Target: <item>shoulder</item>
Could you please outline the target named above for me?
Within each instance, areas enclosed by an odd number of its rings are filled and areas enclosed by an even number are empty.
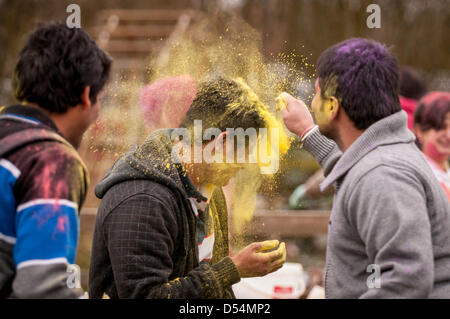
[[[403,192],[407,189],[417,194],[421,194],[425,197],[425,190],[432,181],[431,181],[427,166],[418,150],[416,151],[410,146],[405,145],[404,147],[395,148],[383,147],[379,147],[373,150],[361,159],[348,173],[343,184],[345,191],[346,203],[352,198],[363,196],[366,198],[372,196],[376,197],[385,194],[392,197],[394,193]]]
[[[89,183],[89,178],[87,170],[84,164],[75,149],[58,142],[43,142],[28,145],[11,155],[10,159],[17,167],[21,173],[15,189],[22,202],[38,198],[54,198],[67,199],[75,202],[80,207],[84,200]]]
[[[102,199],[99,209],[99,212],[103,220],[113,211],[128,206],[144,205],[148,208],[157,205],[169,211],[173,212],[179,210],[179,203],[177,197],[172,189],[164,185],[154,181],[146,179],[140,179],[136,180],[127,180],[114,185],[107,191]]]
[[[399,145],[390,145],[377,147],[364,156],[348,173],[349,180],[354,184],[372,180],[379,180],[394,178],[402,180],[406,179],[410,181],[420,181],[427,175],[426,168],[426,164],[423,156],[414,144],[401,144]]]
[[[26,169],[32,169],[35,167],[46,167],[51,168],[54,170],[68,170],[68,173],[74,173],[74,171],[67,169],[76,168],[83,171],[87,171],[81,158],[75,149],[57,141],[46,141],[42,142],[32,143],[22,148],[10,156],[12,162],[17,163],[17,166]]]

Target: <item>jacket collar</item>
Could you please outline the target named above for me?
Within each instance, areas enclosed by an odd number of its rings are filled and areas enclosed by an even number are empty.
[[[177,154],[172,152],[173,144],[171,136],[174,129],[169,128],[155,131],[149,135],[142,145],[137,148],[130,159],[130,165],[139,170],[145,174],[159,179],[175,186],[182,190],[187,197],[194,197],[205,201],[207,200],[194,185],[181,162]],[[173,161],[174,156],[177,160]]]
[[[365,130],[361,136],[344,152],[330,173],[320,185],[321,190],[323,191],[342,177],[358,162],[371,151],[382,145],[405,143],[409,143],[414,141],[415,137],[411,131],[407,128],[407,115],[404,111],[400,111],[378,121]]]
[[[58,130],[57,126],[55,124],[47,114],[43,111],[37,108],[26,105],[17,104],[6,107],[1,111],[0,115],[5,116],[10,116],[17,117],[17,119],[22,120],[29,123],[33,123],[33,121],[35,125],[43,125],[48,127],[54,131],[62,135]]]

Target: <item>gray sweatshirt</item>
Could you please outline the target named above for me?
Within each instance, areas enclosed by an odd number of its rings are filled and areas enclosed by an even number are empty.
[[[333,141],[324,137],[317,129],[305,139],[304,147],[313,155],[323,168],[326,178],[321,185],[322,191],[334,184],[336,191],[329,223],[325,280],[326,298],[450,298],[450,205],[444,192],[432,172],[423,155],[414,143],[415,137],[407,128],[407,115],[402,111],[374,123],[343,153]]]

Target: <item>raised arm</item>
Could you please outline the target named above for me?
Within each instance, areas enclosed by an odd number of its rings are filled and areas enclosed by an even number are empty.
[[[327,176],[331,171],[337,161],[341,157],[342,153],[335,142],[327,138],[320,133],[317,125],[315,125],[311,114],[306,105],[300,100],[296,99],[287,93],[282,93],[281,98],[285,99],[285,107],[281,111],[283,116],[283,120],[287,128],[293,133],[299,136],[304,144],[304,148],[315,157],[315,158],[322,167],[324,171],[324,175]]]

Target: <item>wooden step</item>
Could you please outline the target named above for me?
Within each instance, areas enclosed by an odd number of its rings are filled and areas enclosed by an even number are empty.
[[[99,22],[103,22],[108,20],[112,16],[117,16],[121,22],[125,22],[130,21],[134,22],[143,21],[167,21],[175,23],[182,14],[187,14],[195,18],[199,15],[196,12],[196,11],[188,9],[189,10],[147,10],[133,9],[129,10],[125,9],[112,9],[108,10],[102,10],[98,16]]]
[[[134,52],[139,53],[149,54],[153,51],[158,50],[163,46],[162,41],[154,40],[156,41],[146,40],[135,40],[131,41],[125,40],[118,40],[112,39],[107,42],[105,48],[108,52],[112,54],[117,53],[127,53],[125,52],[134,53]]]
[[[330,216],[330,211],[322,210],[256,210],[250,223],[246,227],[246,232],[249,234],[271,236],[293,237],[293,238],[327,234],[328,230],[328,224]]]
[[[115,28],[109,33],[111,38],[167,38],[174,30],[175,26],[169,25],[119,25]],[[92,33],[95,37],[99,36],[101,32],[105,30],[104,27],[92,27]]]

